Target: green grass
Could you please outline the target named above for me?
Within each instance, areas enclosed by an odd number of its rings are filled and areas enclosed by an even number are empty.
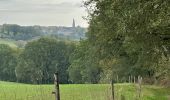
[[[50,93],[54,90],[54,86],[52,85],[34,85],[24,84],[14,83],[4,82],[0,82],[0,100],[55,100],[54,95]],[[70,85],[60,85],[60,88],[61,100],[111,100],[110,97],[111,92],[110,91],[110,85],[102,84],[74,84]],[[139,100],[169,100],[170,92],[170,88],[166,88],[154,86],[151,86],[147,85],[142,87],[142,98]],[[120,96],[123,95],[124,95],[126,99],[124,100],[135,100],[137,94],[136,91],[136,85],[132,84],[116,84],[115,87],[115,94],[117,99],[115,100],[120,100]]]
[[[17,41],[6,39],[0,39],[0,44],[6,44],[12,47],[16,48],[18,46],[14,43]]]

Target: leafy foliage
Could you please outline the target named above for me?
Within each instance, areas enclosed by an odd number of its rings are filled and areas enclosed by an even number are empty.
[[[13,49],[7,45],[3,44],[0,44],[0,80],[7,81],[15,81],[16,79],[15,72],[15,68],[17,65],[17,59],[16,54],[17,52]]]
[[[139,0],[88,0],[85,4],[86,8],[89,13],[88,19],[90,24],[87,35],[88,37],[87,41],[88,41],[87,47],[96,48],[94,49],[89,49],[88,53],[89,52],[93,52],[93,55],[88,56],[96,56],[99,64],[98,66],[102,68],[104,74],[101,75],[105,77],[115,78],[116,74],[122,77],[123,80],[123,76],[131,75],[135,76],[140,75],[147,78],[151,78],[152,80],[160,78],[162,71],[158,70],[160,68],[161,70],[160,62],[162,62],[164,66],[167,66],[169,59],[170,50],[169,46],[170,40],[169,35],[170,27],[169,29],[170,23],[170,8],[169,6],[170,2],[167,0],[161,1],[163,0],[151,0],[147,1]],[[167,67],[162,69],[169,74]],[[164,77],[168,77],[168,74],[164,75]],[[95,63],[91,63],[92,66]],[[89,62],[85,62],[86,64]]]
[[[24,50],[19,57],[19,63],[17,69],[16,67],[17,74],[17,78],[22,82],[42,83],[49,83],[53,81],[53,75],[55,72],[59,72],[60,78],[60,82],[63,83],[68,83],[68,74],[67,70],[70,64],[69,63],[68,58],[70,54],[74,49],[74,45],[67,46],[69,45],[61,41],[57,41],[56,39],[42,38],[41,39],[31,42],[27,44]]]

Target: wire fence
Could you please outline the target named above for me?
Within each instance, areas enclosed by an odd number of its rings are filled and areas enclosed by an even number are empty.
[[[142,83],[142,78],[139,77],[138,80],[139,83],[137,84],[133,84],[125,83],[128,85],[116,84],[116,87],[113,83],[111,84],[66,84],[60,85],[60,92],[61,100],[123,100],[127,97],[124,95],[130,95],[124,92],[127,91],[132,91],[136,94],[131,94],[133,99],[130,100],[134,100],[136,98],[140,98],[142,95],[141,87]],[[56,98],[54,94],[51,93],[54,91],[55,91],[55,86],[54,84],[48,85],[33,85],[12,83],[4,82],[0,82],[0,100],[56,100]],[[128,82],[133,83],[132,78],[130,78]],[[129,89],[133,89],[131,90],[127,90]]]

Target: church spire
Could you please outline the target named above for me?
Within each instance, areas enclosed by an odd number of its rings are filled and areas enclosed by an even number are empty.
[[[75,28],[76,27],[75,24],[75,20],[73,19],[72,27]]]

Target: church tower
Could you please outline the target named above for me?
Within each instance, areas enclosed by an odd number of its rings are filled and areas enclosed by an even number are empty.
[[[75,20],[73,19],[72,27],[75,28],[76,27],[75,24]]]

